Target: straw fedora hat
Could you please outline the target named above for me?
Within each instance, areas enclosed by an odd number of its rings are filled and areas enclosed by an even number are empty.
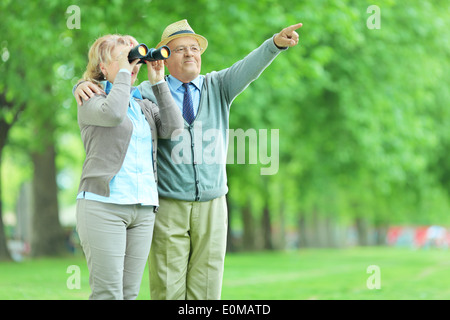
[[[180,37],[189,36],[197,39],[201,48],[201,54],[205,51],[208,45],[208,42],[206,38],[200,35],[195,33],[188,23],[186,19],[184,19],[171,24],[164,29],[161,39],[161,41],[157,46],[157,48],[162,47],[160,46],[166,45],[172,40]]]

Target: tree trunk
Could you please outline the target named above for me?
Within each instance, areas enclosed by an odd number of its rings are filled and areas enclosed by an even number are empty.
[[[246,203],[248,204],[241,210],[242,215],[243,229],[243,246],[244,250],[254,250],[255,248],[255,235],[253,219],[250,206],[250,203]]]
[[[367,223],[365,219],[361,217],[357,217],[355,220],[356,227],[358,236],[358,245],[363,246],[368,246],[369,244],[368,231],[368,227]]]
[[[285,204],[283,201],[280,207],[280,224],[279,239],[279,243],[278,248],[282,249],[282,250],[287,248],[288,243],[287,242],[285,214]]]
[[[54,145],[50,145],[45,148],[43,152],[33,152],[32,157],[34,166],[33,185],[33,192],[34,204],[32,222],[32,230],[31,251],[33,256],[53,256],[62,254],[64,251],[64,233],[59,222],[56,178],[55,155]]]
[[[317,208],[314,208],[311,215],[312,216],[311,223],[311,227],[312,233],[310,242],[310,246],[313,247],[317,248],[324,247],[324,243],[323,241],[324,235],[322,231],[321,225],[321,221],[319,212]]]
[[[235,244],[234,244],[231,226],[231,212],[232,210],[228,195],[226,195],[227,210],[228,214],[227,233],[227,244],[226,251],[229,252],[234,252],[236,251]]]
[[[305,214],[301,212],[299,215],[298,234],[298,247],[301,248],[306,248],[308,245],[307,229],[307,225],[306,221]]]
[[[2,193],[1,182],[1,167],[0,170],[0,261],[7,261],[11,260],[11,257],[7,247],[7,240],[6,238],[2,215],[3,215],[2,208],[1,191]],[[2,150],[0,148],[0,165],[1,163],[1,154]]]
[[[388,230],[388,225],[386,224],[380,224],[376,226],[376,245],[381,246],[386,245],[386,242]]]
[[[11,257],[7,247],[7,240],[4,227],[3,220],[3,214],[2,193],[2,169],[1,171],[2,155],[3,149],[6,144],[7,137],[10,126],[2,119],[0,119],[0,261],[6,261],[11,260]]]
[[[330,216],[326,216],[325,219],[326,240],[326,247],[334,248],[339,247],[339,240],[336,233],[336,225],[335,220]]]
[[[270,216],[270,212],[268,206],[268,204],[266,203],[263,210],[262,222],[262,226],[264,243],[264,249],[269,250],[273,250],[272,236],[271,225]]]

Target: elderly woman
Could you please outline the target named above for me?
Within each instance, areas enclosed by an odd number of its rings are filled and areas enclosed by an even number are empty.
[[[89,62],[83,79],[103,86],[104,94],[100,94],[78,106],[78,121],[86,153],[77,199],[77,228],[90,272],[91,299],[135,299],[138,295],[143,273],[150,249],[156,210],[158,205],[156,161],[157,138],[170,138],[175,130],[183,128],[183,121],[179,110],[164,79],[164,66],[162,61],[146,62],[150,82],[158,104],[143,99],[137,88],[132,87],[141,66],[137,60],[128,62],[128,54],[131,48],[138,44],[132,36],[106,35],[96,40],[89,52]]]

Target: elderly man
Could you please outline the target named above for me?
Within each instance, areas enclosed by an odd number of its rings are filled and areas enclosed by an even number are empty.
[[[295,30],[303,25],[297,24],[286,28],[266,41],[242,60],[223,70],[201,75],[201,54],[206,50],[208,43],[204,37],[195,33],[186,20],[181,20],[170,25],[165,29],[158,47],[167,44],[173,54],[164,62],[170,74],[166,79],[174,99],[182,111],[185,122],[184,134],[170,140],[161,140],[158,145],[158,170],[159,174],[158,189],[160,200],[154,228],[153,240],[149,263],[151,299],[220,299],[226,247],[227,219],[227,209],[225,196],[228,191],[225,164],[225,159],[228,143],[226,131],[228,127],[230,106],[235,97],[257,78],[282,50],[297,45],[299,37]],[[79,103],[93,95],[99,89],[88,83],[82,83],[74,93]],[[144,98],[155,101],[150,83],[146,80],[138,87]],[[214,150],[216,159],[209,161],[205,156],[206,150]],[[212,129],[222,134],[207,138],[204,134]]]

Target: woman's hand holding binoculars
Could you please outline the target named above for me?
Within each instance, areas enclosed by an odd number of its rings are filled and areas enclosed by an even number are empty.
[[[139,59],[134,59],[136,60],[130,61],[128,60],[128,56],[131,49],[130,47],[128,48],[124,48],[118,55],[116,59],[118,62],[119,66],[119,70],[122,69],[127,69],[131,73],[139,61]]]

